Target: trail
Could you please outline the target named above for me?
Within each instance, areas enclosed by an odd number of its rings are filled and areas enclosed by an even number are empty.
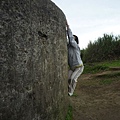
[[[73,120],[120,120],[120,73],[120,69],[114,70],[111,69],[111,71],[107,71],[99,73],[93,74],[85,74],[81,75],[78,81],[76,89],[74,94],[70,99],[73,110]],[[118,76],[116,76],[114,75],[118,74]],[[103,82],[105,81],[106,83]]]

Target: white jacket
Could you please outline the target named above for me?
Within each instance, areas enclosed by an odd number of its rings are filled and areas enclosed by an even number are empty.
[[[77,43],[74,39],[72,32],[70,28],[68,28],[67,31],[69,41],[68,44],[68,62],[70,69],[72,69],[76,67],[83,66],[83,63],[81,59],[80,53],[80,49]]]

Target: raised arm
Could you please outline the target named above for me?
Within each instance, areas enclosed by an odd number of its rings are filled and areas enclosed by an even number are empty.
[[[77,48],[78,45],[77,44],[75,40],[74,41],[74,37],[70,28],[67,22],[66,20],[66,22],[67,34],[68,34],[69,44],[74,47]]]

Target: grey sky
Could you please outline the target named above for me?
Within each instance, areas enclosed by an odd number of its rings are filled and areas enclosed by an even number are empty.
[[[89,42],[89,41],[93,41],[97,39],[98,37],[102,37],[104,33],[116,35],[120,34],[120,0],[50,0],[52,1],[63,11],[66,16],[67,19],[71,29],[73,32],[73,34],[76,34],[79,38],[79,44],[81,49],[84,48],[86,48]]]

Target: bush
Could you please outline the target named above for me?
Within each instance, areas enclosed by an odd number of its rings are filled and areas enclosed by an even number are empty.
[[[94,42],[92,44],[91,40],[90,43],[89,43],[87,48],[83,50],[81,50],[82,57],[84,62],[86,63],[91,62],[99,62],[107,60],[116,60],[120,59],[120,36],[115,37],[112,35],[110,35],[104,34],[104,36],[99,38]]]

